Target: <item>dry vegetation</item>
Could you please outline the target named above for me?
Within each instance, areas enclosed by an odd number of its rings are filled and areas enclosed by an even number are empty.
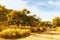
[[[25,29],[15,28],[8,28],[6,29],[1,31],[0,33],[0,37],[5,38],[19,38],[27,36],[29,36],[31,32],[29,29]]]
[[[51,30],[51,28],[55,28],[59,26],[60,26],[60,17],[56,17],[51,21],[53,22],[47,21],[42,21],[41,18],[36,18],[36,15],[27,15],[31,12],[29,10],[25,9],[19,10],[19,11],[5,8],[5,7],[0,5],[0,37],[5,38],[19,38],[29,36],[30,34],[35,32],[36,33],[41,32],[39,33],[46,31],[48,29],[49,31],[49,27]],[[60,28],[55,29],[59,32],[60,32]]]

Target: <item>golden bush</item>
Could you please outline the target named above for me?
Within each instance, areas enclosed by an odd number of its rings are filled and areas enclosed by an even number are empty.
[[[27,35],[27,36],[30,35],[31,31],[27,29],[17,29],[19,28],[16,29],[12,28],[14,29],[7,28],[9,29],[4,30],[1,32],[0,33],[0,37],[7,38],[18,38],[23,37]]]
[[[38,28],[36,27],[32,27],[31,30],[33,32],[37,32],[38,30]]]

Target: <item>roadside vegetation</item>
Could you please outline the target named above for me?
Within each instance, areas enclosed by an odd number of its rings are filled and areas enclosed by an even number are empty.
[[[36,17],[35,13],[34,15],[30,15],[30,11],[28,9],[24,9],[17,11],[18,10],[9,9],[4,6],[0,5],[0,37],[5,38],[19,38],[28,36],[32,33],[40,33],[51,29],[51,28],[55,29],[53,28],[57,28],[57,29],[54,30],[59,30],[59,33],[60,31],[60,27],[59,29],[57,27],[60,26],[60,17],[56,17],[52,19],[52,22],[48,21],[42,21],[42,19],[40,18],[36,18]]]

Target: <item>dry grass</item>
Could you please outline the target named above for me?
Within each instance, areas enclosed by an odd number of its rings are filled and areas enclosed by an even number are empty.
[[[5,38],[18,38],[30,35],[31,31],[27,29],[23,29],[15,28],[17,29],[13,28],[8,28],[0,32],[0,37]]]
[[[60,34],[60,27],[56,27],[56,31]]]

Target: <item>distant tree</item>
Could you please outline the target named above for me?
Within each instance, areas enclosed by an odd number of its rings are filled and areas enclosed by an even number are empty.
[[[44,27],[52,26],[51,22],[47,21],[43,21],[45,22],[41,21],[38,25],[39,26],[46,26]]]
[[[56,26],[60,26],[60,17],[55,17],[52,22],[52,24]]]

